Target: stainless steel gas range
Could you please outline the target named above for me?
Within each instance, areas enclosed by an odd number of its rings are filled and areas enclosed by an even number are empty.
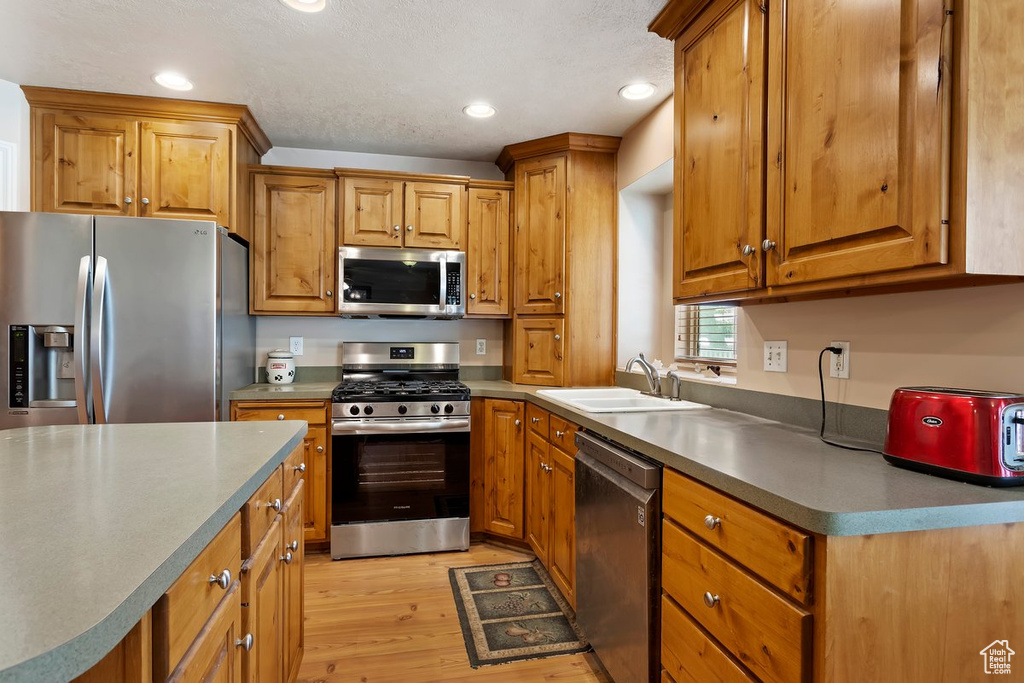
[[[469,549],[469,506],[470,388],[458,381],[460,348],[456,342],[418,343],[345,342],[342,348],[343,379],[332,394],[332,509],[331,552],[333,559]]]

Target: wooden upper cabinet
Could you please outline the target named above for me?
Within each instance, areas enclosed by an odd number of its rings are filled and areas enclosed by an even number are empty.
[[[676,42],[676,119],[679,123],[679,152],[676,156],[673,291],[675,298],[749,289],[761,284],[760,265],[764,201],[764,80],[765,20],[756,0],[738,0],[711,22],[699,22]]]
[[[460,249],[464,247],[466,189],[463,185],[423,182],[405,182],[405,198],[404,207],[405,227],[404,247],[440,249]]]
[[[293,169],[277,171],[272,167],[263,167],[253,174],[254,208],[253,219],[251,308],[253,313],[264,313],[314,315],[333,315],[336,310],[334,291],[336,264],[336,180],[332,174],[312,171],[302,174]]]
[[[949,34],[944,0],[884,0],[868,3],[852,0],[808,0],[770,3],[768,22],[773,26],[769,51],[769,100],[768,157],[768,182],[767,239],[775,244],[766,257],[768,285],[794,284],[947,262],[948,114],[951,52],[944,39]]]
[[[564,332],[565,322],[563,318],[521,318],[517,317],[513,324],[514,382],[518,383],[549,386],[562,386],[564,373]]]
[[[40,124],[33,145],[33,210],[67,213],[87,213],[105,215],[134,215],[134,208],[129,200],[135,196],[138,125],[128,118],[80,114],[46,113],[39,118]]]
[[[509,316],[511,312],[511,266],[510,257],[511,235],[510,211],[511,195],[510,190],[476,188],[470,187],[468,195],[467,287],[466,315]]]
[[[342,181],[343,189],[343,199],[342,242],[347,246],[401,246],[404,232],[402,221],[402,181],[344,177]]]
[[[146,217],[212,220],[221,225],[231,225],[231,162],[232,134],[231,127],[223,124],[179,123],[160,121],[145,121],[140,126],[141,165],[138,215]]]
[[[516,224],[515,309],[517,314],[559,314],[564,312],[564,301],[567,173],[565,154],[525,160],[516,164]]]
[[[485,400],[484,424],[484,529],[489,532],[520,540],[524,538],[524,406],[522,402],[502,400]]]

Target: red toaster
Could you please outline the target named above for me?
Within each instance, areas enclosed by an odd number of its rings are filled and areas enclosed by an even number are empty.
[[[883,457],[894,465],[972,483],[994,486],[1024,485],[1024,394],[1016,394],[934,387],[906,387],[896,389],[891,399]]]

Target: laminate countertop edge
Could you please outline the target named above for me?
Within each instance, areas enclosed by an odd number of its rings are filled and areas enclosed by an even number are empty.
[[[893,467],[876,454],[846,451],[821,443],[814,431],[737,412],[714,408],[699,411],[602,414],[581,412],[537,393],[547,387],[519,385],[501,381],[467,381],[473,397],[528,401],[595,433],[809,532],[827,536],[854,536],[1024,522],[1024,487],[997,489],[962,483]],[[316,399],[330,399],[330,389],[319,386],[305,394]],[[253,385],[236,393],[252,399],[265,385]]]
[[[187,568],[273,472],[301,442],[308,428],[305,422],[283,421],[272,424],[281,433],[274,437],[285,439],[277,450],[228,496],[169,556],[112,611],[87,630],[30,658],[16,662],[0,671],[0,683],[25,683],[70,680],[88,670],[116,646]],[[250,425],[253,429],[266,427],[265,423],[220,423]],[[117,581],[119,576],[110,576],[108,580]],[[161,425],[162,429],[177,425]]]

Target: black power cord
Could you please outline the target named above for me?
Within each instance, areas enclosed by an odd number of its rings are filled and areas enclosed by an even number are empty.
[[[874,449],[851,446],[835,442],[825,438],[826,406],[822,362],[825,353],[830,352],[836,355],[840,355],[844,352],[841,347],[827,346],[819,354],[818,365],[822,415],[819,436],[820,440],[829,445],[848,450],[882,454],[882,451]]]

